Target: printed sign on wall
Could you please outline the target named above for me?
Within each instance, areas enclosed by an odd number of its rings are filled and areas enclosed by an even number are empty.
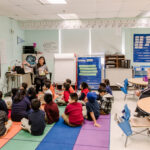
[[[150,62],[150,34],[134,34],[133,53],[133,61],[136,62]]]

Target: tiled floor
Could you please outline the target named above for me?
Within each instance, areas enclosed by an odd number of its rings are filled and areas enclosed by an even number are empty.
[[[115,98],[114,99],[113,108],[112,106],[111,125],[111,135],[110,146],[110,150],[150,150],[150,137],[141,135],[137,135],[129,138],[126,149],[124,146],[125,140],[125,136],[126,135],[122,136],[122,132],[120,128],[118,126],[114,120],[114,114],[116,113],[121,114],[121,111],[126,103],[127,103],[131,111],[131,115],[133,116],[137,101],[137,98],[134,98],[129,96],[125,102],[124,100],[124,96],[122,92],[120,91],[114,91],[113,94]]]

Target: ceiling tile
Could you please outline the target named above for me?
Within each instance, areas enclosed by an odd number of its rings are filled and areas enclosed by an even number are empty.
[[[67,5],[54,5],[48,4],[50,5],[44,5],[39,2],[39,0],[1,0],[0,3],[0,15],[11,16],[12,16],[21,20],[27,19],[31,20],[35,20],[39,19],[43,20],[44,19],[50,19],[48,20],[55,19],[61,19],[56,15],[59,13],[75,13],[82,19],[103,18],[124,17],[135,17],[141,13],[145,11],[150,11],[150,0],[67,0]]]

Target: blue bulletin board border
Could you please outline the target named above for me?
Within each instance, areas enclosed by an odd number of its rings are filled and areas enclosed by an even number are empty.
[[[133,62],[139,62],[143,63],[143,62],[147,63],[145,62],[150,62],[150,34],[134,34],[133,45]]]
[[[83,82],[85,82],[89,85],[90,89],[98,89],[99,85],[101,81],[101,67],[102,69],[101,62],[101,58],[99,57],[78,57],[77,64],[77,75],[78,79],[77,86],[78,84],[78,89],[80,89],[80,84]]]

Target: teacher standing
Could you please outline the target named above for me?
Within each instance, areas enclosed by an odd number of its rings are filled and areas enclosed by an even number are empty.
[[[35,65],[31,65],[27,62],[26,61],[22,64],[25,64],[29,66],[27,67],[32,67],[33,69],[34,75],[35,73],[35,78],[34,83],[36,86],[36,92],[38,93],[40,90],[41,92],[44,85],[45,80],[47,79],[46,74],[48,74],[48,70],[45,59],[42,55],[38,60],[38,63]]]

